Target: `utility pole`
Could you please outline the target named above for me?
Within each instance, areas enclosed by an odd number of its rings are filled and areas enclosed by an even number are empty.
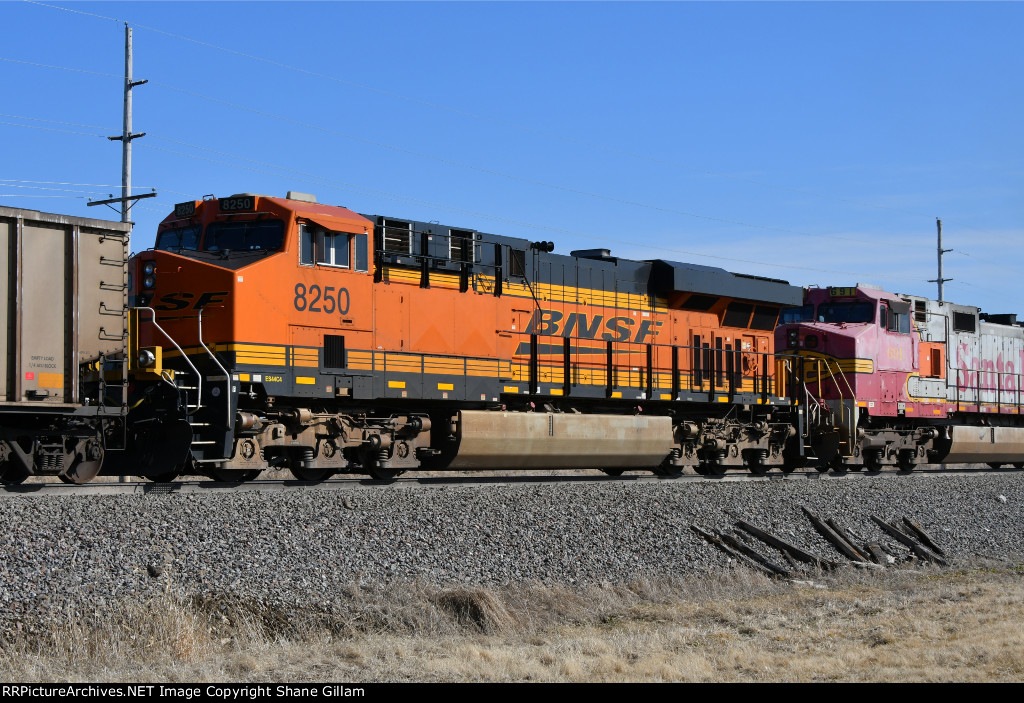
[[[136,200],[149,197],[155,197],[156,192],[134,196],[131,195],[131,142],[135,139],[145,136],[145,133],[132,133],[132,91],[134,87],[145,84],[149,80],[134,81],[132,73],[132,29],[125,22],[125,73],[124,84],[123,129],[121,135],[108,137],[109,141],[122,141],[122,180],[121,197],[87,202],[87,206],[116,203],[120,203],[121,221],[125,223],[130,222],[129,215],[130,209]]]
[[[951,249],[942,249],[942,224],[941,219],[937,219],[937,234],[938,268],[938,278],[929,280],[928,282],[936,282],[938,286],[938,302],[942,303],[944,299],[943,294],[943,283],[954,280],[943,278],[943,254],[954,251]]]

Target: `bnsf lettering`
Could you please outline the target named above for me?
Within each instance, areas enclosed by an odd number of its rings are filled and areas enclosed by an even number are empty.
[[[561,311],[545,310],[536,310],[526,330],[526,334],[535,334],[539,336],[552,336],[575,337],[585,339],[600,339],[613,342],[645,343],[647,339],[658,335],[658,329],[664,322],[646,319],[639,322],[631,317],[613,317],[606,320],[602,315],[596,315],[591,319],[584,313],[570,313],[567,319]],[[637,330],[633,336],[633,327]]]
[[[222,292],[203,292],[197,299],[195,294],[188,292],[163,294],[158,300],[159,302],[153,305],[154,310],[167,311],[174,311],[188,308],[191,302],[195,299],[192,309],[201,309],[208,305],[224,302],[228,294],[227,290]]]
[[[321,312],[329,314],[337,313],[341,315],[348,314],[350,306],[350,295],[346,288],[337,289],[333,286],[321,287],[315,284],[307,287],[302,283],[296,283],[294,291],[293,305],[297,311]]]

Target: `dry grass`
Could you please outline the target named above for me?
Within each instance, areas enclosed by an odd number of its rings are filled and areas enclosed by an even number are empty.
[[[848,573],[813,582],[776,583],[740,569],[718,580],[694,578],[582,589],[535,586],[439,589],[417,584],[374,590],[348,589],[328,609],[274,608],[223,599],[185,600],[166,595],[151,603],[128,605],[49,627],[42,633],[7,632],[0,656],[0,679],[23,681],[324,681],[328,680],[505,681],[1024,681],[1024,568],[937,572]]]

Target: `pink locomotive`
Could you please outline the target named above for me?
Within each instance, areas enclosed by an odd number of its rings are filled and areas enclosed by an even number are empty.
[[[1024,422],[1021,418],[1024,363],[1024,329],[1014,315],[986,315],[977,308],[893,293],[862,284],[853,287],[807,288],[803,306],[784,309],[775,333],[778,352],[788,351],[803,381],[808,409],[808,427],[803,429],[822,470],[841,468],[876,470],[890,464],[909,471],[919,464],[975,463],[1024,465]]]

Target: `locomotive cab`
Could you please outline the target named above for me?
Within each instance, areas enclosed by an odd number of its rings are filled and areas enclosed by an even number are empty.
[[[914,414],[915,406],[907,392],[908,378],[919,375],[920,336],[912,323],[910,302],[892,293],[862,284],[854,287],[811,288],[807,290],[803,306],[783,310],[776,334],[777,344],[795,354],[809,397],[827,416],[819,426],[832,429],[821,433],[820,452],[833,455],[833,462],[844,456],[848,462],[862,462],[865,451],[875,459],[878,441],[862,441],[868,427],[883,425],[895,428],[900,419]],[[912,451],[915,459],[923,457],[919,446],[906,447],[901,440],[895,455],[883,450],[886,458],[899,459],[899,451]],[[886,451],[894,442],[887,440],[879,446]],[[897,439],[907,435],[894,430]]]
[[[372,222],[344,208],[318,205],[313,197],[289,192],[287,199],[248,194],[179,204],[160,225],[154,249],[136,255],[130,265],[134,306],[140,308],[139,347],[162,347],[162,362],[183,399],[180,407],[193,430],[192,457],[214,469],[236,458],[246,467],[236,436],[240,395],[243,399],[307,396],[320,368],[345,367],[345,346],[368,347],[373,323],[369,246]],[[323,360],[309,348],[327,347]],[[253,451],[248,458],[255,467],[260,457]],[[309,367],[310,373],[293,372],[295,367]],[[301,311],[304,325],[293,324]],[[284,342],[276,345],[266,344],[268,339]]]

